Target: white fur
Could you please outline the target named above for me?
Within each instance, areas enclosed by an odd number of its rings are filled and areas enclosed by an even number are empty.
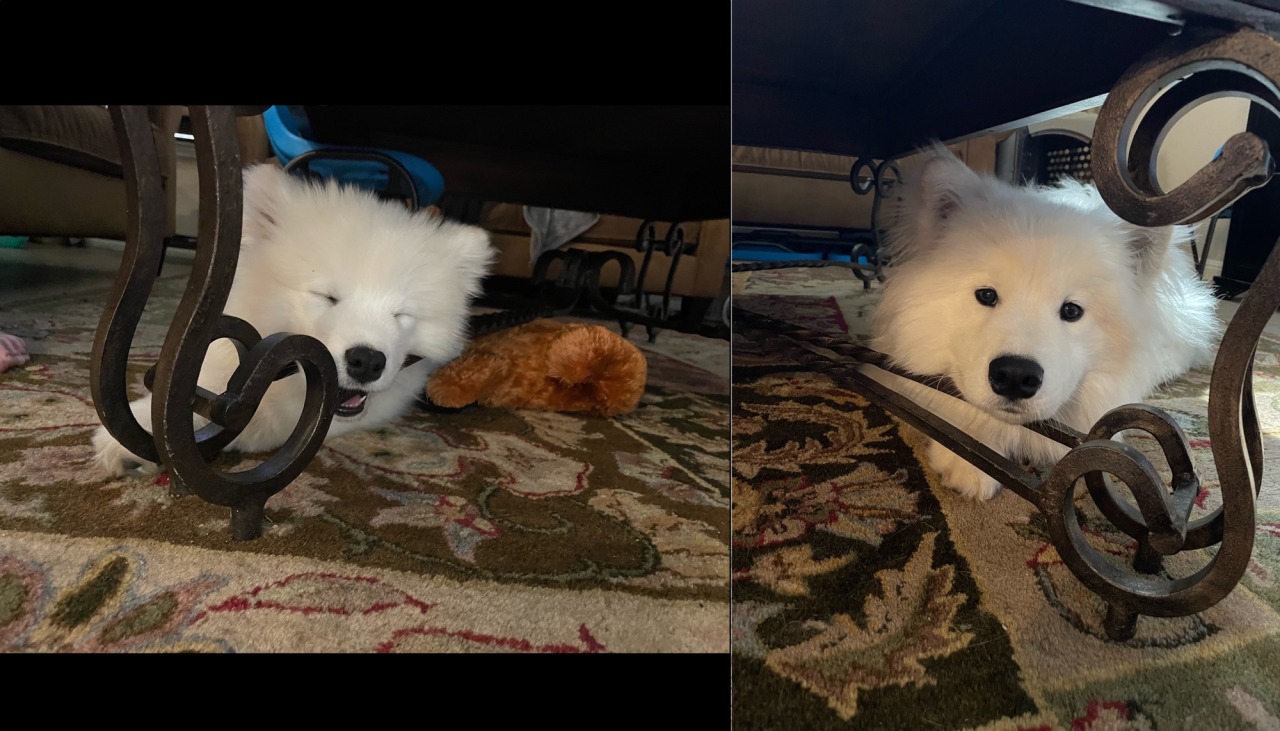
[[[383,425],[403,415],[422,392],[430,372],[459,355],[465,343],[470,303],[477,294],[494,256],[485,230],[449,221],[427,212],[416,212],[353,187],[303,181],[272,165],[259,165],[245,171],[243,232],[240,255],[225,313],[248,321],[263,337],[280,332],[305,334],[320,340],[335,358],[341,388],[356,388],[369,392],[364,411],[352,417],[334,416],[326,438]],[[228,448],[248,452],[271,451],[282,445],[299,420],[305,396],[305,379],[300,373],[272,384],[251,421]],[[97,464],[109,474],[150,473],[158,468],[127,451],[102,427],[93,437]],[[210,346],[199,377],[199,385],[220,394],[239,362],[232,343],[219,339]],[[345,352],[358,345],[384,352],[387,366],[379,378],[363,385],[354,380],[345,369]],[[151,431],[151,396],[130,403],[141,426]],[[424,358],[408,368],[399,367],[409,354]],[[339,299],[334,305],[324,295]],[[195,416],[197,427],[206,422]]]
[[[884,297],[873,316],[873,347],[913,374],[950,376],[964,396],[964,402],[870,367],[867,373],[899,390],[1007,457],[1042,463],[1055,461],[1067,451],[1061,445],[1014,425],[1052,418],[1085,432],[1110,408],[1144,400],[1156,386],[1210,359],[1221,330],[1211,289],[1196,276],[1187,247],[1189,227],[1141,228],[1123,221],[1107,207],[1093,187],[1070,181],[1051,188],[1016,187],[976,174],[943,148],[935,146],[908,181],[900,210],[886,236],[885,251],[889,258]],[[1005,354],[1031,358],[1044,369],[1043,384],[1033,397],[1012,402],[994,392],[988,378],[990,361]],[[999,491],[999,483],[935,442],[929,448],[930,463],[946,484],[975,499],[989,499]],[[1085,314],[1073,323],[1060,318],[1060,307],[1068,301],[1081,305]],[[975,290],[992,287],[1000,298],[993,308],[978,303]]]

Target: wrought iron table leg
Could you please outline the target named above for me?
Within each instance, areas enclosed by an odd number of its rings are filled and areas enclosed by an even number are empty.
[[[1246,97],[1275,113],[1280,113],[1280,41],[1253,30],[1191,29],[1130,69],[1116,85],[1101,110],[1095,132],[1093,154],[1094,177],[1101,194],[1110,207],[1129,222],[1150,226],[1196,222],[1217,214],[1247,192],[1270,181],[1275,168],[1268,142],[1247,131],[1234,135],[1224,144],[1222,155],[1174,190],[1165,192],[1155,174],[1155,161],[1169,128],[1194,105],[1221,96]],[[1217,602],[1237,584],[1250,560],[1256,526],[1256,499],[1262,476],[1261,433],[1253,401],[1252,372],[1254,353],[1267,321],[1280,305],[1280,246],[1278,242],[1230,323],[1219,347],[1210,382],[1209,421],[1211,447],[1222,494],[1222,508],[1186,527],[1185,549],[1221,544],[1210,564],[1193,578],[1206,606]]]
[[[638,276],[632,258],[621,251],[591,251],[571,248],[546,251],[537,258],[530,282],[539,293],[539,301],[562,315],[583,302],[597,312],[617,320],[625,337],[633,325],[644,326],[651,343],[661,329],[671,329],[714,337],[727,338],[727,328],[705,326],[688,316],[697,309],[683,305],[673,314],[671,307],[675,275],[684,255],[693,250],[685,241],[683,225],[672,223],[663,240],[657,240],[653,221],[644,221],[640,227],[635,249],[644,253]],[[655,250],[671,257],[659,303],[651,303],[644,286]],[[606,297],[601,289],[600,281],[603,268],[612,263],[618,264],[618,285],[614,296]],[[558,262],[560,266],[554,278],[549,275],[552,264]],[[618,299],[631,298],[631,306],[619,305]]]
[[[1157,574],[1163,567],[1163,555],[1152,546],[1149,536],[1143,535],[1137,542],[1132,565],[1136,571],[1146,574]]]
[[[1121,641],[1132,638],[1136,633],[1138,614],[1136,610],[1119,603],[1108,603],[1103,621],[1104,629],[1109,638]]]
[[[260,536],[265,516],[265,503],[268,496],[259,494],[247,497],[231,507],[231,531],[233,539],[238,541],[251,540]]]
[[[884,282],[883,267],[887,262],[881,257],[882,245],[882,207],[884,200],[891,196],[895,188],[903,183],[901,171],[895,159],[885,159],[878,163],[866,158],[858,158],[850,169],[849,182],[854,193],[865,196],[870,192],[873,196],[870,224],[873,247],[861,245],[851,252],[851,261],[856,262],[860,253],[865,253],[874,270],[870,277],[862,270],[854,269],[854,274],[862,281],[865,289],[870,288],[872,278]]]
[[[903,181],[900,169],[894,159],[883,160],[878,163],[869,158],[857,158],[851,168],[849,175],[849,183],[853,192],[858,195],[873,194],[873,200],[870,221],[870,244],[862,242],[856,244],[850,249],[848,262],[827,259],[819,260],[798,260],[775,262],[734,262],[731,267],[732,272],[755,271],[792,267],[821,268],[832,267],[849,269],[854,276],[862,282],[864,289],[869,289],[873,280],[884,282],[883,267],[887,263],[881,254],[882,204]],[[860,263],[860,258],[866,258],[867,264]]]
[[[165,215],[158,158],[144,107],[112,107],[125,173],[129,222],[124,260],[96,334],[91,365],[91,390],[102,423],[123,446],[144,458],[162,463],[169,472],[172,494],[192,492],[209,502],[231,508],[232,538],[245,541],[261,535],[264,502],[291,482],[309,463],[326,435],[337,400],[337,374],[333,358],[320,342],[306,336],[282,333],[263,338],[246,322],[222,314],[238,259],[241,219],[241,170],[235,134],[235,111],[229,107],[191,107],[200,189],[199,235],[192,274],[166,338],[149,387],[153,389],[151,435],[139,425],[129,409],[126,377],[128,349],[153,283],[160,254]],[[269,385],[292,368],[302,371],[307,390],[302,416],[283,446],[261,464],[246,471],[223,473],[206,462],[246,427]],[[209,343],[224,336],[236,344],[241,360],[224,393],[214,395],[198,387],[197,380]],[[193,411],[211,422],[196,431]]]

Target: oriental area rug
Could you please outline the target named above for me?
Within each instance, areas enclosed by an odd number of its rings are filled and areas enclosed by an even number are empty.
[[[1049,540],[1044,522],[1031,504],[1005,489],[989,502],[976,503],[941,485],[924,461],[925,437],[867,401],[835,373],[790,361],[763,338],[733,333],[733,712],[735,729],[982,729],[988,731],[1167,729],[1280,729],[1280,478],[1280,343],[1266,338],[1259,346],[1254,382],[1266,460],[1252,560],[1241,582],[1223,601],[1202,613],[1176,618],[1140,617],[1134,639],[1116,643],[1102,632],[1103,604],[1069,572]],[[866,289],[845,270],[827,268],[735,272],[734,306],[810,330],[862,338],[880,295],[879,285]],[[1208,368],[1192,371],[1147,400],[1173,415],[1187,434],[1203,483],[1192,518],[1214,509],[1219,496],[1206,425]],[[1084,528],[1093,547],[1120,560],[1131,556],[1135,545],[1085,503]],[[1172,575],[1186,576],[1207,561],[1206,550],[1165,560]],[[1155,454],[1152,442],[1130,439],[1140,450]]]

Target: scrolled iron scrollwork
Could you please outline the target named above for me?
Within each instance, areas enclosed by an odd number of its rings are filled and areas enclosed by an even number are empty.
[[[877,199],[885,198],[891,195],[894,184],[902,180],[901,172],[895,160],[888,159],[877,162],[868,158],[857,158],[850,169],[849,178],[850,187],[857,195],[866,195],[875,190]]]
[[[1211,29],[1189,29],[1134,66],[1117,83],[1100,109],[1094,132],[1092,154],[1093,179],[1104,200],[1120,216],[1138,225],[1157,226],[1200,221],[1221,210],[1250,190],[1268,182],[1275,168],[1267,142],[1249,130],[1237,133],[1224,142],[1221,154],[1173,191],[1163,191],[1154,170],[1161,143],[1177,121],[1198,104],[1222,97],[1243,97],[1280,115],[1280,54],[1280,42],[1261,32],[1244,29],[1229,33]]]
[[[1192,548],[1209,544],[1200,541],[1201,534],[1214,523],[1214,516],[1197,520],[1194,524],[1188,525],[1192,503],[1199,493],[1201,485],[1192,460],[1188,441],[1180,426],[1165,412],[1144,404],[1132,404],[1111,410],[1100,419],[1085,438],[1089,441],[1111,439],[1123,431],[1141,430],[1153,437],[1161,449],[1170,469],[1172,493],[1165,492],[1160,483],[1129,484],[1137,505],[1121,500],[1100,471],[1084,475],[1091,496],[1103,514],[1111,523],[1131,537],[1148,543],[1162,555],[1171,555],[1188,547],[1188,536],[1190,532]]]
[[[1174,190],[1165,190],[1154,170],[1160,147],[1175,123],[1196,105],[1222,97],[1242,97],[1280,116],[1280,41],[1254,30],[1190,29],[1130,69],[1115,86],[1100,111],[1094,134],[1093,177],[1102,197],[1117,214],[1135,224],[1153,226],[1198,222],[1219,212],[1249,191],[1269,182],[1275,170],[1269,141],[1248,130],[1228,138],[1219,155]],[[1223,503],[1211,513],[1183,526],[1183,539],[1169,534],[1169,525],[1153,525],[1150,514],[1119,499],[1097,470],[1084,475],[1094,501],[1114,525],[1140,541],[1135,565],[1140,571],[1158,564],[1158,555],[1219,544],[1220,548],[1194,576],[1174,580],[1134,578],[1125,591],[1117,591],[1106,571],[1089,562],[1066,562],[1081,581],[1113,603],[1112,618],[1123,628],[1131,612],[1159,616],[1193,613],[1217,603],[1231,591],[1246,570],[1254,542],[1256,497],[1261,486],[1262,463],[1261,434],[1253,399],[1252,370],[1255,349],[1269,318],[1280,306],[1280,248],[1276,246],[1223,334],[1211,375],[1208,410],[1211,447]],[[1175,477],[1171,509],[1185,521],[1188,501],[1199,488],[1183,437],[1177,445],[1160,441]],[[1095,427],[1093,436],[1107,436],[1129,428],[1140,428],[1153,414],[1136,412]]]
[[[199,236],[193,270],[148,385],[153,389],[151,433],[139,424],[129,409],[126,376],[128,350],[150,292],[162,248],[165,214],[159,164],[145,108],[125,106],[111,108],[120,143],[129,205],[125,257],[96,333],[91,366],[91,390],[103,426],[125,447],[144,458],[162,463],[169,473],[173,493],[194,493],[209,502],[231,508],[231,535],[238,541],[260,536],[266,500],[292,482],[310,462],[325,437],[337,402],[337,370],[332,356],[322,344],[308,336],[278,332],[262,339],[248,323],[222,314],[239,254],[241,218],[241,170],[235,134],[235,111],[229,107],[190,107],[200,185]],[[257,466],[238,472],[221,472],[206,461],[246,426],[271,383],[292,369],[300,370],[306,381],[306,398],[299,421],[285,443]],[[196,383],[209,345],[221,337],[233,341],[242,357],[223,394],[211,394]],[[212,422],[197,431],[194,413]]]

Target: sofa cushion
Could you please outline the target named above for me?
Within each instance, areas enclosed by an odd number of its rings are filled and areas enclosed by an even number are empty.
[[[0,106],[0,146],[26,154],[117,178],[123,177],[120,153],[111,116],[105,107],[89,105],[22,105],[18,106]]]

